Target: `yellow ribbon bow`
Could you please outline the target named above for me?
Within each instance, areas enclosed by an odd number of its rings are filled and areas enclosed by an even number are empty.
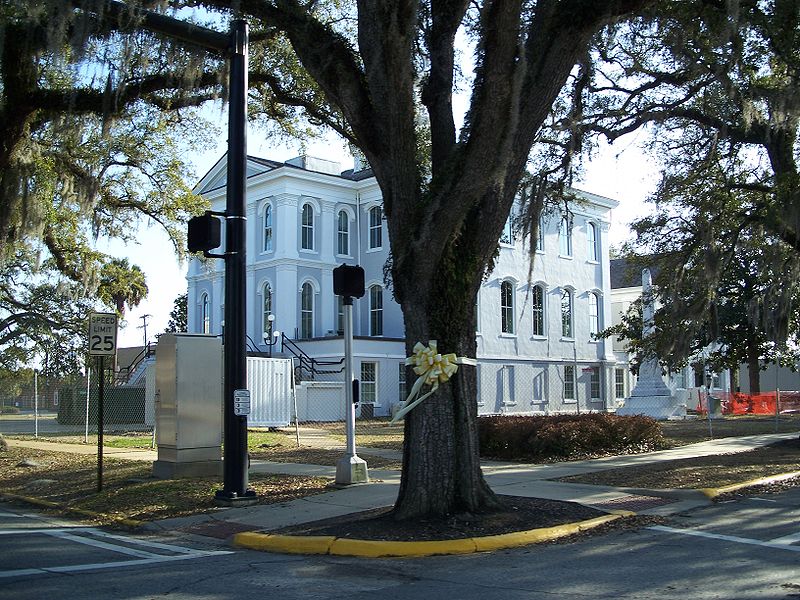
[[[391,423],[395,423],[404,417],[407,413],[437,390],[440,383],[445,383],[456,373],[459,364],[477,364],[474,360],[463,357],[458,357],[453,353],[443,355],[438,352],[436,340],[430,340],[428,347],[418,341],[413,348],[413,355],[405,359],[405,364],[414,366],[414,371],[418,376],[403,406],[393,417]],[[432,386],[430,391],[419,397],[423,384]]]

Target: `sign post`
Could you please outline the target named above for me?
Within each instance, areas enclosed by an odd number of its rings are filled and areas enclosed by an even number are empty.
[[[115,356],[117,346],[117,315],[113,313],[90,313],[89,318],[88,340],[89,356],[98,356],[98,387],[99,385],[97,422],[98,434],[97,483],[97,492],[103,491],[103,440],[104,418],[103,414],[104,406],[104,356]]]

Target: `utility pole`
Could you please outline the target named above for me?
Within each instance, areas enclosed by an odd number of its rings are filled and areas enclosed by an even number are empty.
[[[142,321],[142,325],[138,327],[143,329],[144,344],[143,344],[146,349],[147,345],[147,319],[153,315],[147,314],[139,316]]]

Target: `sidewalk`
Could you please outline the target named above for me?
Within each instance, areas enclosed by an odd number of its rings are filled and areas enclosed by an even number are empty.
[[[709,504],[709,499],[698,490],[647,490],[557,482],[547,480],[590,472],[679,459],[747,451],[777,441],[797,437],[797,433],[785,433],[713,440],[653,453],[620,456],[573,462],[535,465],[505,462],[483,461],[483,471],[487,481],[494,491],[501,494],[568,501],[606,510],[630,510],[640,514],[667,515]],[[400,471],[376,470],[369,471],[371,483],[353,486],[280,504],[230,508],[211,515],[201,515],[184,519],[169,519],[147,524],[150,530],[172,530],[199,523],[224,521],[244,527],[265,531],[392,505],[399,491]],[[335,477],[335,467],[262,461],[252,461],[250,472]]]
[[[529,464],[489,461],[482,462],[485,478],[495,492],[506,495],[531,497],[574,502],[609,512],[630,511],[647,515],[668,515],[707,505],[711,500],[699,490],[663,490],[600,486],[552,481],[567,476],[672,460],[747,451],[773,442],[797,437],[797,432],[712,440],[653,453],[609,457],[582,461],[547,464]],[[221,530],[229,535],[244,531],[266,532],[289,526],[392,505],[399,491],[400,471],[374,469],[369,472],[371,483],[352,486],[284,503],[220,509],[213,513],[146,523],[145,529],[150,531],[191,533],[203,535],[204,531]],[[253,460],[250,472],[263,473],[321,476],[335,478],[335,467]],[[9,445],[85,454],[96,453],[97,447],[10,439]],[[153,461],[158,457],[153,450],[105,448],[106,456],[130,460]],[[394,451],[379,454],[395,455]],[[369,454],[362,455],[369,462]]]
[[[20,447],[66,453],[86,455],[96,455],[98,451],[97,444],[88,444],[66,443],[32,440],[19,440],[11,438],[5,438],[6,443],[11,447]],[[115,459],[145,461],[153,461],[157,460],[157,450],[134,448],[119,448],[104,446],[103,451],[104,457],[110,457]]]

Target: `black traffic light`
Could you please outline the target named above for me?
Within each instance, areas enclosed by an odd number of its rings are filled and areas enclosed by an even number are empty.
[[[191,218],[188,223],[188,237],[187,244],[189,252],[207,251],[220,246],[221,242],[221,229],[220,220],[207,211],[205,214]]]
[[[357,266],[341,265],[333,270],[333,282],[334,294],[339,296],[359,298],[363,297],[365,293],[365,281],[364,268]]]

